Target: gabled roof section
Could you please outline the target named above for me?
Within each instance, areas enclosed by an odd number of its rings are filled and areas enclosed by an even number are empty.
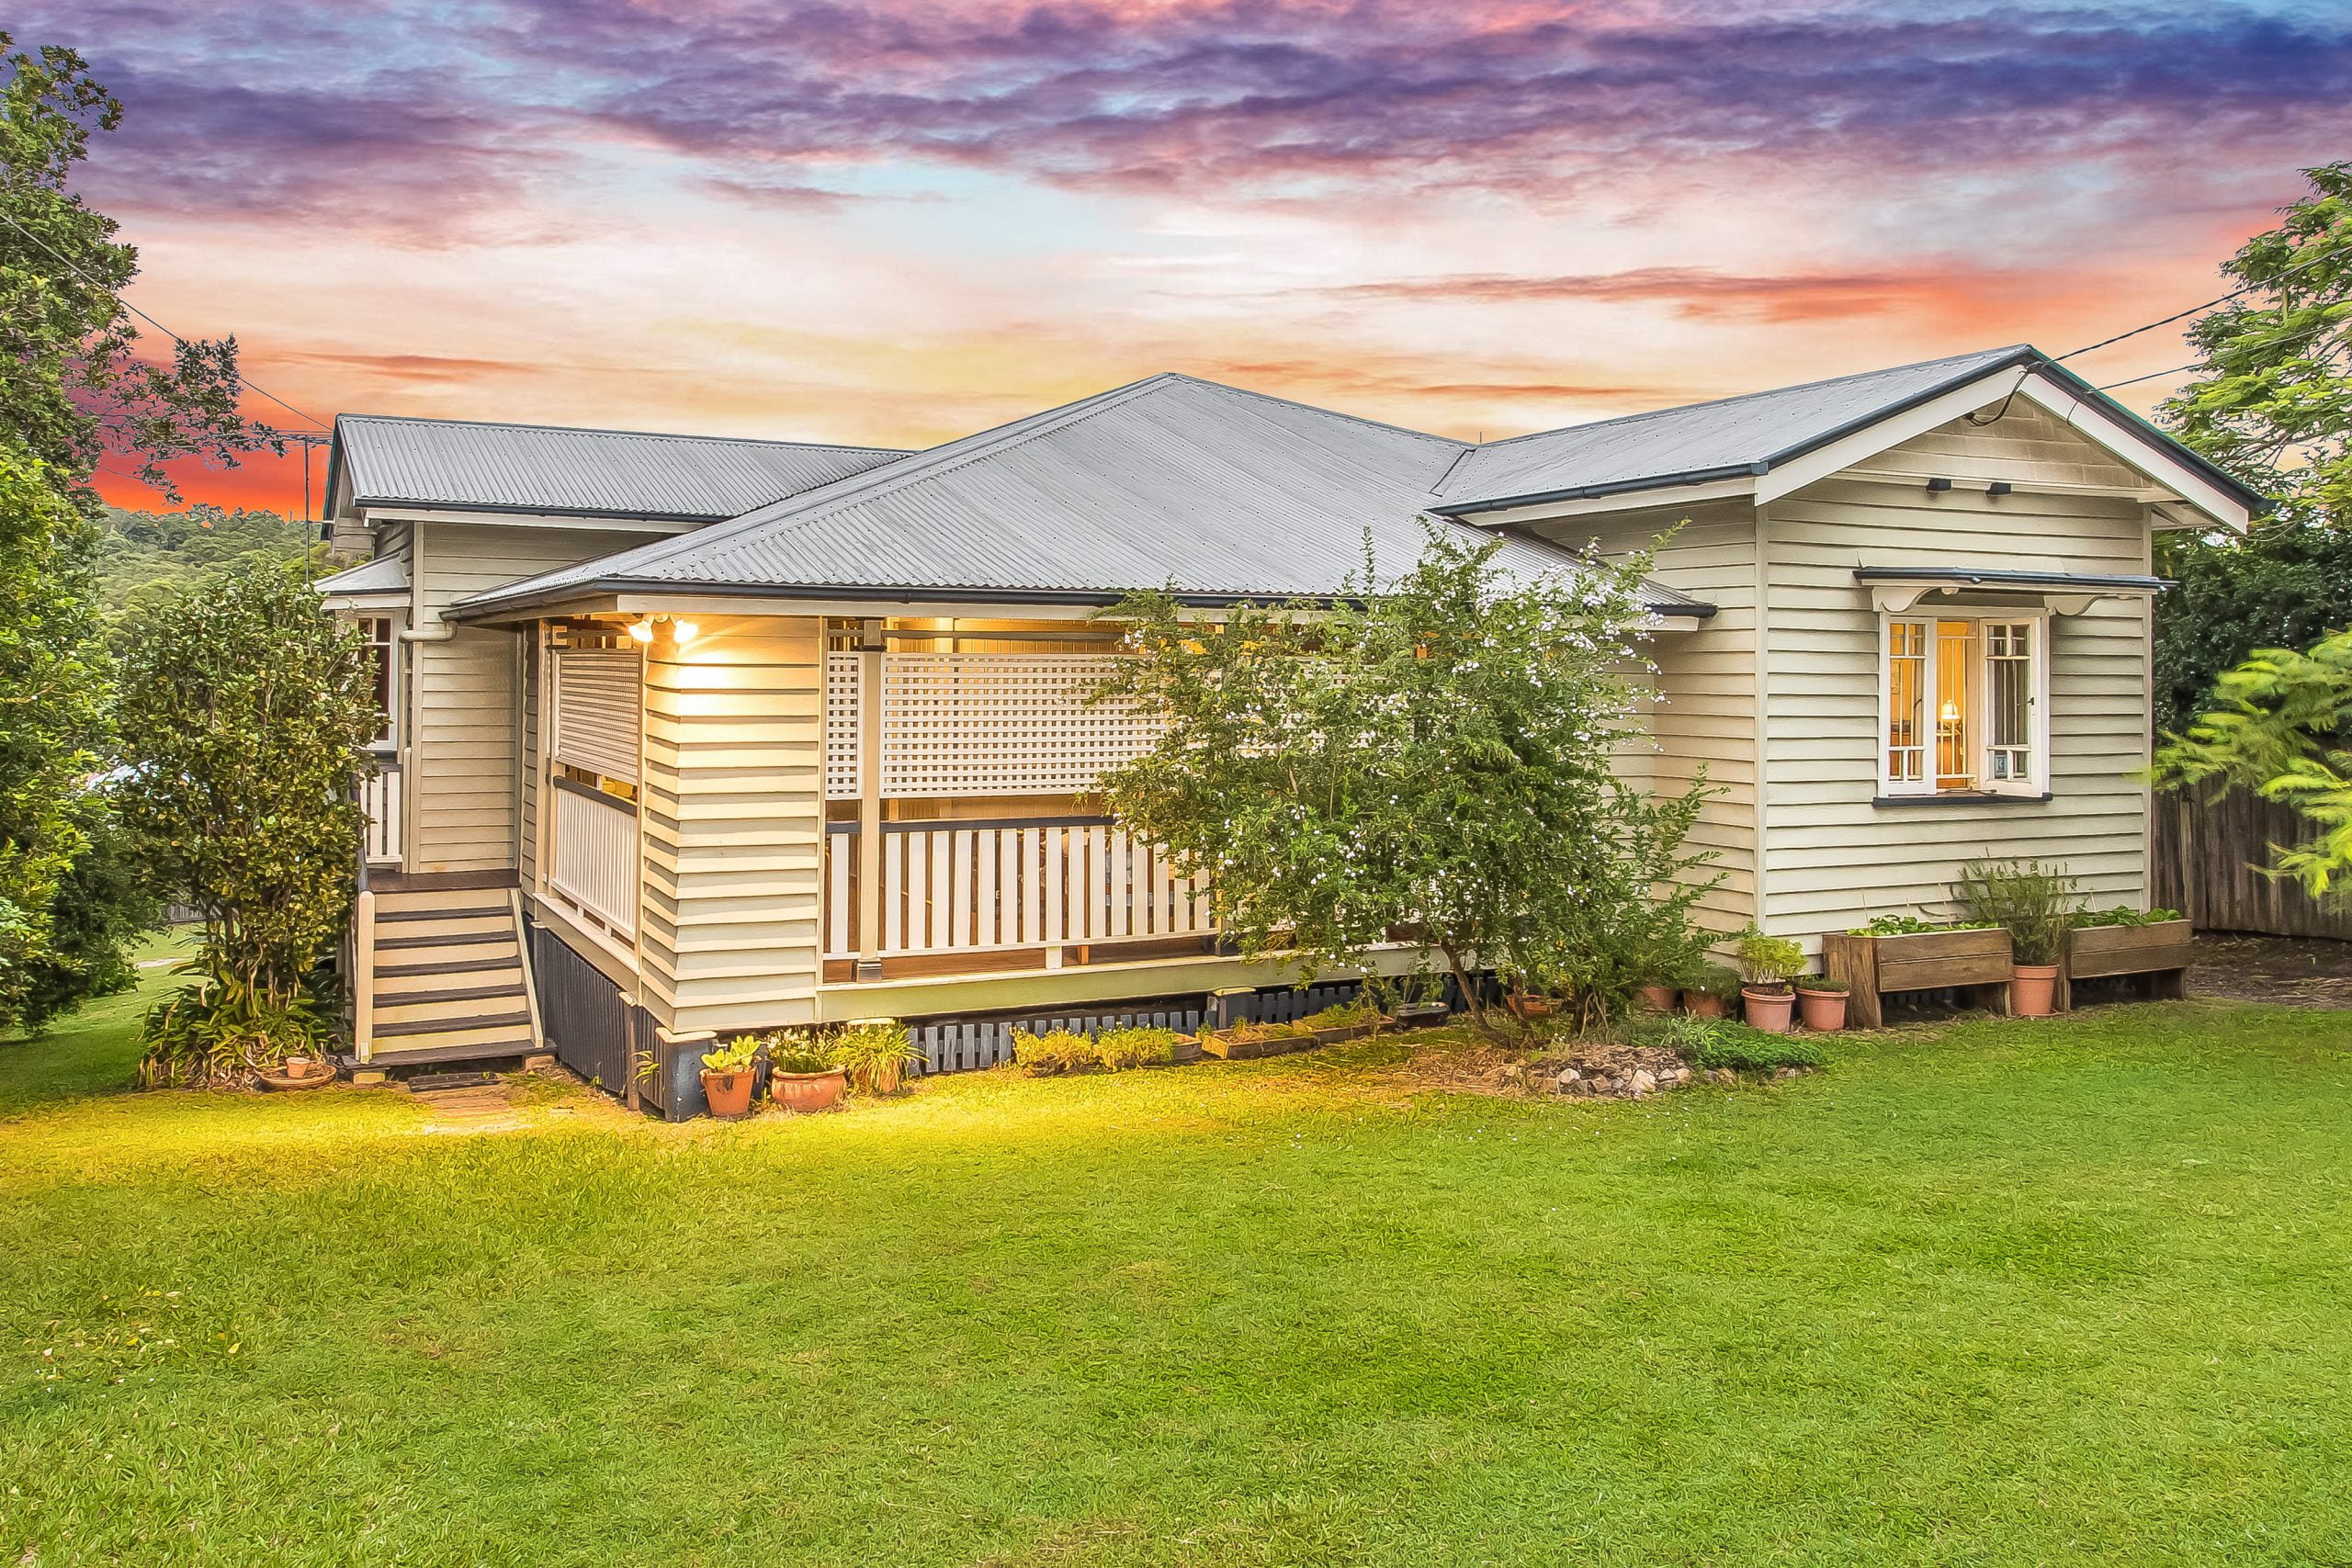
[[[2018,392],[2052,405],[2087,436],[2141,471],[2177,476],[2215,499],[2218,513],[2264,510],[2266,500],[2030,345],[2018,344],[1488,443],[1469,454],[1444,480],[1435,509],[1456,516],[1771,474],[1850,438],[1978,386],[1990,402]]]
[[[337,418],[326,491],[332,499],[346,476],[353,503],[698,524],[718,521],[901,457],[896,449],[514,424],[346,414]]]
[[[1419,523],[1440,479],[1465,445],[1171,373],[1154,377],[914,455],[715,526],[494,590],[465,602],[458,614],[475,616],[592,592],[679,590],[811,597],[999,598],[1036,602],[1108,602],[1134,591],[1168,587],[1192,602],[1332,595],[1362,569],[1368,542],[1376,560],[1400,570],[1420,555]],[[1576,557],[1537,541],[1510,538],[1501,558],[1506,570],[1529,574],[1576,570]],[[1689,598],[1660,587],[1659,606],[1690,609]]]
[[[1578,425],[1487,444],[1474,451],[1448,477],[1437,506],[1453,514],[1768,472],[1770,466],[1945,390],[2038,355],[2029,347],[2012,346]]]

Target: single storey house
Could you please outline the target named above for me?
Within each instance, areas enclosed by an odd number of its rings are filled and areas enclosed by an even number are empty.
[[[1633,553],[1675,529],[1654,570],[1655,748],[1623,765],[1668,786],[1702,769],[1720,788],[1697,831],[1724,874],[1706,918],[1806,940],[1886,914],[1938,910],[1958,863],[1986,852],[2063,862],[2099,903],[2145,904],[2149,868],[2148,752],[2153,531],[2242,527],[2258,498],[2034,349],[2020,345],[1473,445],[1177,375],[1161,375],[920,451],[347,415],[337,421],[329,477],[332,529],[364,563],[322,583],[329,609],[364,623],[385,651],[385,724],[352,954],[356,1055],[376,1064],[510,1055],[547,1043],[616,1086],[635,1054],[688,1053],[714,1034],[821,1020],[957,1021],[1141,1009],[1286,979],[1221,953],[1204,896],[1099,809],[1095,777],[1148,739],[1134,718],[1082,701],[1111,641],[1094,615],[1132,590],[1168,586],[1205,615],[1240,600],[1331,594],[1373,544],[1400,568],[1419,550],[1422,521],[1502,538],[1518,569],[1576,570],[1576,548]]]

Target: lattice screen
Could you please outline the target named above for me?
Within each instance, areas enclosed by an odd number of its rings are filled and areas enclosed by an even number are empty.
[[[884,656],[882,710],[882,794],[893,797],[1075,794],[1090,791],[1103,770],[1148,750],[1153,735],[1148,723],[1115,706],[1088,706],[1087,696],[1101,674],[1101,658],[1096,655],[907,653]],[[857,655],[829,655],[827,680],[827,791],[834,798],[855,797],[859,785],[856,750]]]
[[[826,723],[825,744],[825,786],[828,798],[857,798],[861,787],[858,729],[861,655],[835,652],[827,654],[825,674]]]

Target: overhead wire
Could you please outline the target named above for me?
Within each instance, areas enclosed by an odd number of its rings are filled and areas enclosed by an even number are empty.
[[[8,213],[0,210],[0,221],[5,221],[67,270],[91,286],[112,292],[108,285],[90,275]],[[331,428],[323,422],[271,393],[239,371],[239,385],[322,431]],[[179,344],[185,345],[191,342],[138,307],[117,297],[124,309]]]
[[[2062,362],[2116,344],[2227,302],[2259,288],[2269,287],[2326,259],[2330,253],[2323,249],[2319,254],[2288,267],[2274,277],[2245,285],[2216,299],[2057,356],[2056,361]]]

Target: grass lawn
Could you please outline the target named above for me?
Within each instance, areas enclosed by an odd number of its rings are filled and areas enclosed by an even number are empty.
[[[42,1042],[0,1045],[0,1562],[436,1563],[2346,1563],[2352,1547],[2352,1015],[2188,1003],[1848,1041],[1824,1076],[1637,1103],[1521,1102],[1408,1090],[1383,1070],[1396,1046],[1086,1079],[966,1077],[834,1117],[671,1128],[633,1122],[584,1091],[534,1095],[514,1131],[452,1134],[396,1092],[335,1091],[279,1099],[120,1093],[136,998],[121,998]]]

